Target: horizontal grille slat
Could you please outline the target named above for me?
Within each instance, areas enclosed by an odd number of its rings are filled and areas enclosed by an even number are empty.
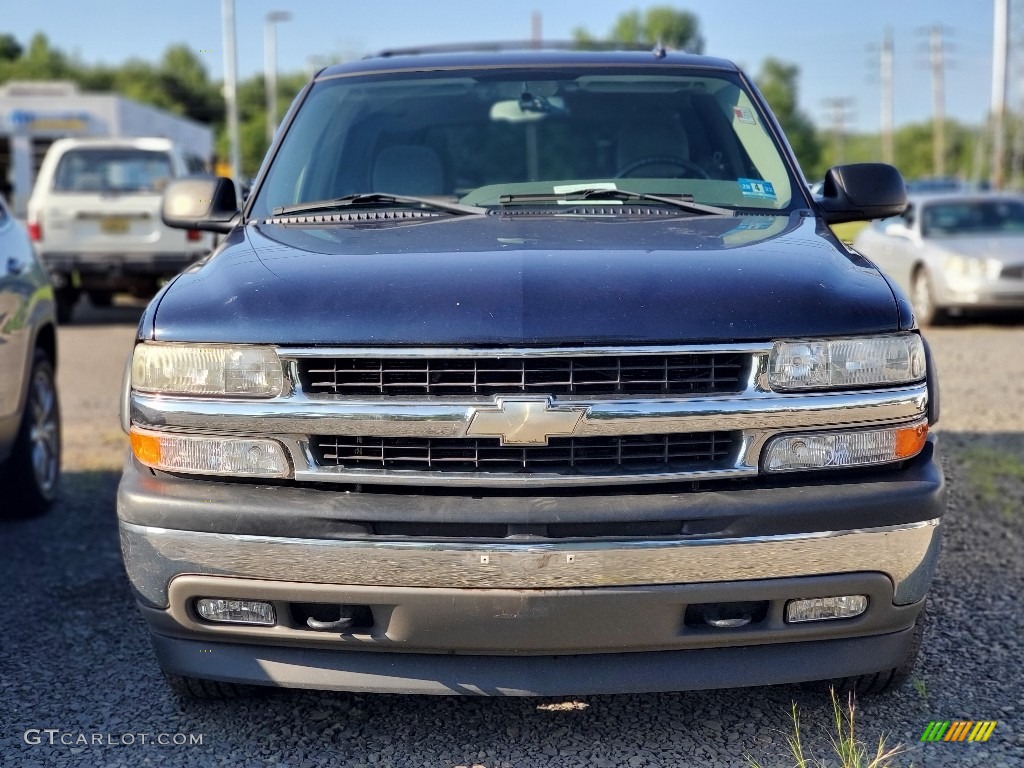
[[[716,352],[647,355],[501,358],[497,357],[461,358],[338,358],[299,360],[299,377],[303,388],[309,395],[364,396],[461,396],[527,393],[536,394],[606,396],[668,396],[742,392],[750,371],[751,355],[742,353]]]
[[[733,458],[740,442],[738,432],[709,432],[700,433],[584,438],[552,438],[547,446],[502,446],[497,438],[432,438],[321,436],[311,438],[310,444],[314,460],[319,467],[337,467],[348,470],[393,470],[443,472],[562,473],[566,474],[659,472],[715,469],[726,466]]]

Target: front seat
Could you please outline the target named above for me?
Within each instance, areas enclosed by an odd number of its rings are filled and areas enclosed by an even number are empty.
[[[443,168],[439,155],[430,147],[418,145],[394,145],[381,150],[378,154],[374,163],[372,175],[373,191],[418,196],[435,196],[445,194]]]
[[[616,142],[616,163],[617,175],[650,178],[664,178],[689,177],[694,175],[690,169],[696,166],[690,159],[689,139],[685,131],[679,126],[667,124],[636,123],[627,125],[619,132]]]

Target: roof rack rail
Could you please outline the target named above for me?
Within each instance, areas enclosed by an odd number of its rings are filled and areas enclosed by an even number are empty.
[[[545,41],[520,40],[518,41],[493,41],[474,43],[463,43],[441,44],[402,48],[387,49],[364,57],[366,59],[413,55],[471,52],[491,52],[533,50],[582,51],[644,51],[663,56],[665,48],[659,45],[655,46],[644,43],[633,43],[617,41]]]

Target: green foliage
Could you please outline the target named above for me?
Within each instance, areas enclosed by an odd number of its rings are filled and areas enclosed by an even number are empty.
[[[15,37],[9,34],[2,34],[0,37],[0,61],[13,61],[21,57],[23,49]]]
[[[904,125],[894,132],[894,163],[906,180],[934,176],[932,141],[933,137],[933,124],[929,121]],[[946,148],[946,174],[967,179],[986,178],[988,173],[988,153],[984,152],[976,158],[981,132],[979,128],[967,126],[952,120],[947,120],[944,129]],[[878,162],[882,160],[881,138],[879,133],[846,135],[843,144],[843,162],[849,163],[864,162]],[[834,137],[825,134],[820,164],[812,178],[820,178],[826,169],[837,163]]]
[[[20,50],[19,55],[12,58],[11,56],[19,47],[16,40],[7,35],[6,55],[0,55],[0,81],[45,79],[49,80],[66,79],[73,79],[75,69],[64,54],[50,46],[48,39],[43,33],[37,33],[31,40],[27,49]]]
[[[764,61],[756,81],[758,88],[776,116],[806,176],[810,179],[818,178],[818,173],[822,152],[822,146],[814,126],[809,117],[798,108],[798,84],[799,70],[798,66],[773,58],[769,58]]]
[[[638,10],[626,11],[618,17],[606,39],[610,42],[629,44],[641,44],[653,46],[659,42],[669,48],[695,53],[703,53],[704,41],[699,29],[699,20],[693,13],[677,10],[671,6],[652,6],[642,13]],[[590,32],[583,28],[579,28],[574,31],[574,38],[581,48],[592,44],[597,40]]]

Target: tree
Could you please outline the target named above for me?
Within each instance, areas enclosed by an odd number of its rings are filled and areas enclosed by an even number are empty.
[[[640,44],[653,46],[659,42],[667,47],[694,53],[702,53],[704,49],[704,40],[699,30],[699,19],[693,14],[686,11],[680,11],[670,6],[653,6],[642,13],[638,10],[627,11],[618,17],[606,40],[610,42],[624,44]],[[590,32],[583,28],[579,28],[574,31],[574,38],[581,47],[586,47],[595,43],[596,39]]]
[[[14,36],[9,34],[4,34],[0,36],[0,61],[13,61],[21,57],[23,49]]]
[[[8,80],[45,80],[72,79],[75,73],[75,69],[62,52],[51,47],[45,34],[37,33],[32,38],[26,51],[21,49],[16,40],[8,39],[6,46],[6,55],[0,55],[0,82]],[[15,50],[19,50],[20,55],[14,58],[9,57]]]
[[[824,169],[819,167],[822,154],[822,146],[811,120],[798,106],[798,85],[799,67],[774,58],[769,58],[764,61],[756,81],[759,89],[773,111],[808,178],[815,178],[824,173]]]
[[[171,101],[177,105],[182,114],[197,121],[207,123],[221,122],[224,118],[225,110],[223,99],[218,89],[209,80],[205,66],[191,47],[179,44],[169,47],[164,53],[159,69],[159,76],[162,87]]]

